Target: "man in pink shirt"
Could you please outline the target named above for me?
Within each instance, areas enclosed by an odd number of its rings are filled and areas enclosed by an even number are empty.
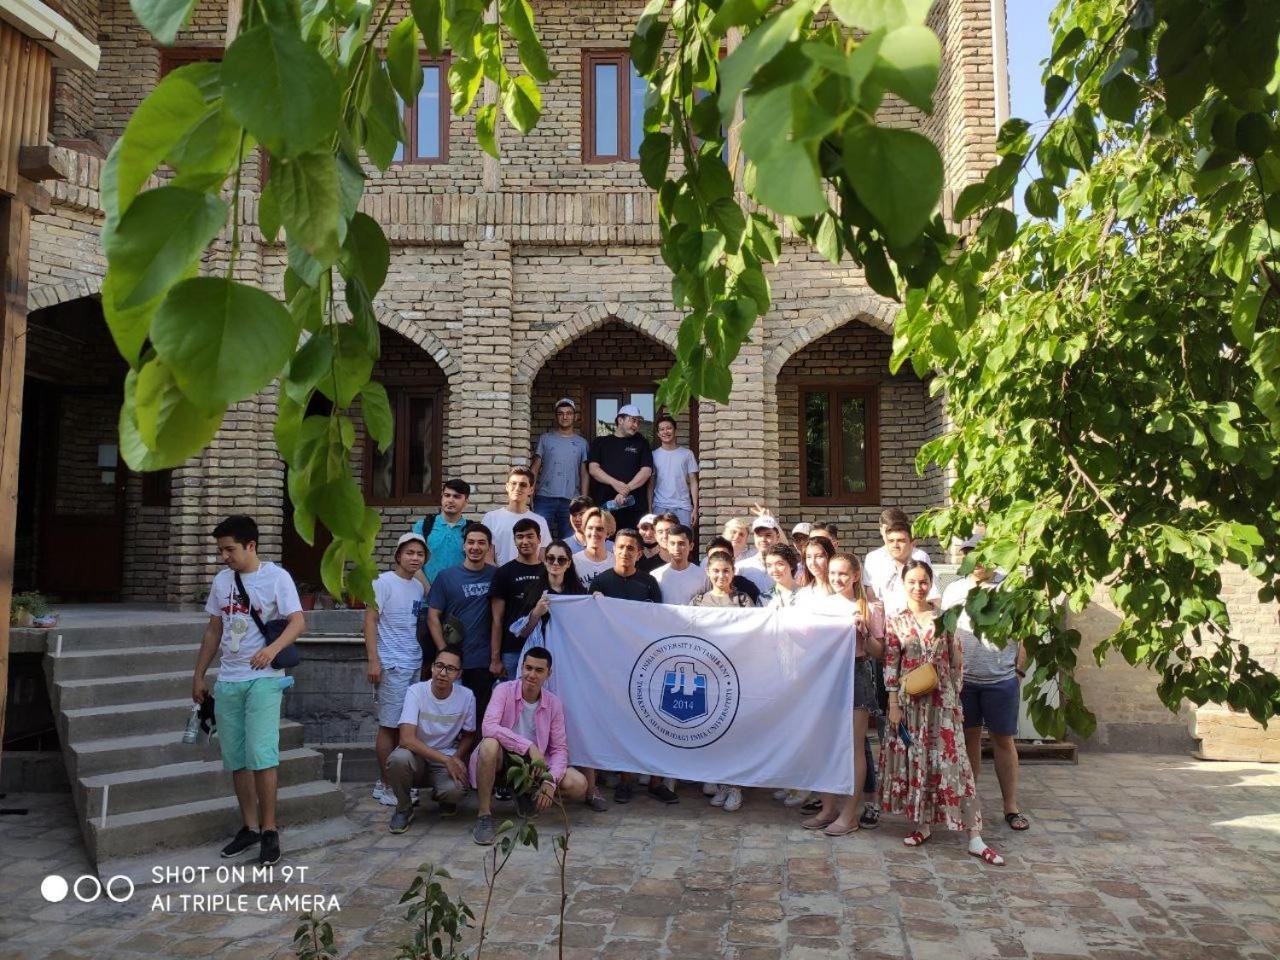
[[[547,765],[551,777],[528,799],[537,813],[554,803],[558,791],[562,801],[581,801],[586,797],[587,782],[581,771],[569,766],[563,707],[560,699],[542,687],[551,674],[552,656],[546,648],[535,646],[525,652],[520,679],[506,682],[495,687],[485,713],[481,731],[483,738],[471,757],[471,779],[478,791],[478,815],[472,838],[477,844],[491,845],[496,839],[491,803],[496,778],[500,775],[505,779],[507,770],[517,758],[529,762],[541,760]]]

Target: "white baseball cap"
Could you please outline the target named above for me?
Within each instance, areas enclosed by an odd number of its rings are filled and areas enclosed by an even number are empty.
[[[643,420],[644,418],[640,409],[635,404],[628,404],[623,406],[618,410],[617,417],[625,417],[623,416],[635,417]]]
[[[572,399],[567,397],[563,397],[555,403],[555,409],[559,409],[561,407],[567,406],[577,411],[577,403]]]
[[[791,534],[793,537],[798,535],[809,536],[812,528],[811,524],[808,522],[799,522],[792,527]]]
[[[406,544],[410,542],[417,542],[422,544],[426,549],[427,545],[425,538],[421,534],[411,531],[400,536],[397,543],[397,551]]]
[[[980,533],[974,533],[969,537],[959,542],[955,547],[958,551],[964,552],[975,549],[984,536]]]
[[[657,518],[657,514],[649,513],[640,518],[637,526],[650,525],[656,524]]]
[[[778,524],[774,518],[766,515],[757,517],[752,523],[751,530],[766,529],[780,529]]]

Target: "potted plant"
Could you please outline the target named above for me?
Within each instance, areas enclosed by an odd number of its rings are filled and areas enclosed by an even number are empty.
[[[315,609],[319,588],[314,584],[304,581],[297,583],[301,607],[305,611],[309,611]]]
[[[55,625],[57,621],[56,615],[52,614],[48,598],[38,591],[27,591],[16,594],[12,597],[10,618],[11,626],[29,627],[34,625],[45,626]]]

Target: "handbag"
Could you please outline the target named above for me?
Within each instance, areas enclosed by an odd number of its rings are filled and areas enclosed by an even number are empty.
[[[910,697],[918,696],[932,692],[938,686],[938,675],[936,669],[932,663],[926,662],[914,668],[902,677],[900,684],[901,692]]]
[[[236,585],[240,600],[248,609],[255,624],[263,636],[267,645],[275,641],[284,631],[288,623],[287,619],[279,618],[264,623],[254,607],[238,572],[233,572]],[[284,649],[273,659],[271,665],[273,669],[281,670],[295,667],[300,664],[300,655],[295,642]]]

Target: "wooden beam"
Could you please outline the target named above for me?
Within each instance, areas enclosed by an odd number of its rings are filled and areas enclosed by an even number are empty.
[[[18,169],[19,175],[31,181],[68,180],[74,176],[74,160],[67,151],[47,145],[20,147]]]
[[[8,685],[9,639],[9,609],[12,596],[18,485],[18,466],[21,430],[27,320],[27,287],[30,210],[24,203],[0,195],[0,277],[3,281],[3,296],[0,300],[0,759],[2,755],[4,719]]]
[[[26,206],[32,214],[43,215],[50,215],[53,209],[52,196],[42,185],[20,177],[15,196],[17,202]]]

